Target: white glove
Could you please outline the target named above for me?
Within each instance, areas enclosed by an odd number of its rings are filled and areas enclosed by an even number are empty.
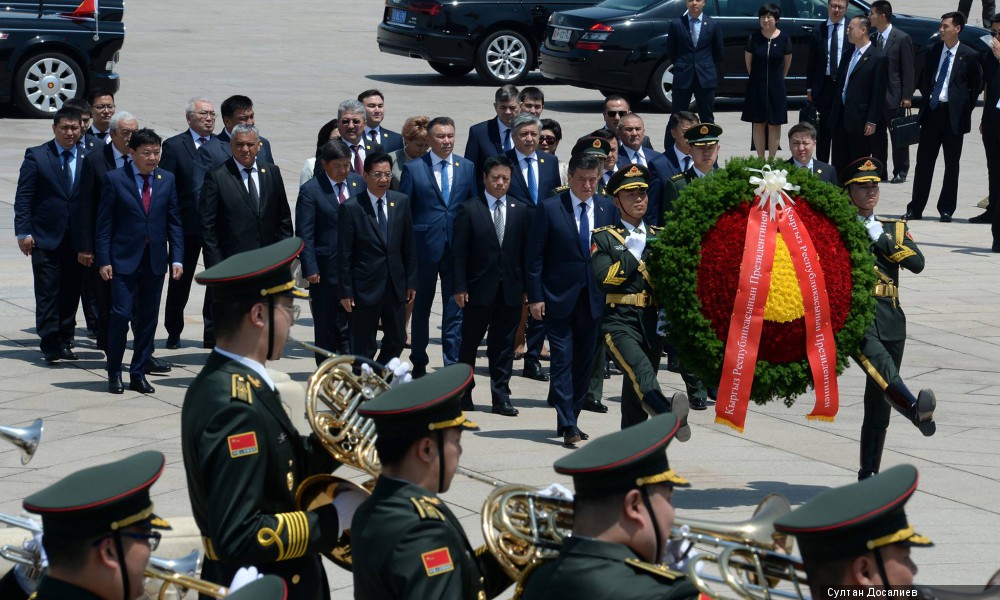
[[[346,488],[342,490],[338,490],[332,503],[337,510],[339,530],[337,538],[340,538],[344,530],[349,528],[356,511],[359,507],[368,497],[357,490],[350,488]]]
[[[638,235],[634,232],[626,239],[625,244],[626,248],[636,259],[640,259],[642,253],[646,244],[646,239],[645,235]]]
[[[665,309],[661,309],[658,313],[658,318],[656,328],[656,334],[660,337],[666,337],[667,333],[667,326],[668,324]]]
[[[229,594],[263,577],[263,574],[259,573],[255,566],[251,566],[247,567],[241,567],[236,573],[229,587]]]
[[[876,241],[880,238],[883,233],[884,229],[880,221],[874,220],[866,222],[866,227],[868,234],[872,241]]]
[[[539,495],[541,496],[572,501],[574,497],[573,492],[563,485],[559,483],[551,483],[546,487],[538,490]]]
[[[407,361],[402,361],[398,357],[391,359],[386,365],[386,369],[394,376],[389,387],[394,387],[412,381],[412,364]]]
[[[693,547],[693,543],[687,540],[669,539],[664,550],[664,555],[661,559],[661,563],[667,564],[671,570],[685,571],[690,558],[690,552]],[[679,529],[686,533],[690,531],[689,525],[683,525]]]

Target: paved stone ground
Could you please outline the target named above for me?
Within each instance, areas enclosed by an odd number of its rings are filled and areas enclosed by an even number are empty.
[[[185,100],[196,94],[220,100],[236,92],[254,97],[258,124],[271,141],[292,199],[302,161],[311,155],[316,130],[335,114],[336,105],[364,88],[378,87],[387,94],[388,125],[395,130],[411,114],[450,114],[459,124],[458,150],[464,148],[466,127],[491,116],[492,89],[471,75],[457,82],[443,80],[420,61],[379,54],[374,36],[383,5],[376,2],[353,3],[351,12],[318,0],[284,3],[199,2],[180,0],[168,4],[130,3],[126,15],[128,34],[119,69],[124,83],[116,105],[166,135],[182,130]],[[906,421],[894,416],[882,466],[911,462],[921,469],[920,489],[908,506],[913,524],[938,543],[933,549],[916,551],[920,582],[933,584],[982,583],[1000,566],[998,479],[1000,379],[995,365],[1000,341],[999,279],[1000,255],[991,254],[989,228],[965,223],[986,191],[985,155],[978,135],[966,136],[958,214],[953,224],[921,221],[910,226],[928,261],[922,275],[904,274],[901,293],[911,323],[903,373],[912,388],[933,387],[939,399],[937,436],[926,440]],[[181,350],[162,350],[165,333],[160,327],[157,355],[176,365],[171,376],[154,378],[155,395],[105,394],[104,356],[82,337],[79,363],[45,366],[34,335],[32,281],[29,263],[17,250],[12,229],[14,190],[23,149],[52,137],[48,125],[3,109],[0,120],[0,425],[25,425],[42,416],[46,433],[35,460],[23,468],[10,446],[0,446],[0,513],[17,514],[22,497],[77,469],[150,448],[166,453],[169,465],[154,490],[158,512],[185,525],[162,552],[177,555],[196,547],[191,528],[179,439],[179,414],[184,392],[208,354],[199,347],[202,289],[193,291]],[[712,411],[692,414],[693,441],[671,446],[671,463],[695,485],[675,496],[679,515],[734,521],[746,518],[765,493],[780,492],[797,505],[825,488],[855,480],[864,378],[859,369],[851,368],[840,378],[842,408],[835,423],[807,422],[807,398],[790,410],[778,405],[752,409],[745,435],[712,424]],[[551,471],[552,462],[567,452],[553,436],[555,418],[544,402],[545,386],[516,376],[511,385],[521,414],[516,420],[477,412],[482,431],[465,437],[463,465],[500,480],[541,485],[561,478]],[[569,141],[600,124],[598,93],[555,84],[535,74],[528,82],[542,86],[547,96],[546,115],[560,121]],[[460,478],[446,496],[475,542],[480,539],[479,510],[488,491],[483,484]],[[749,127],[739,121],[740,101],[722,100],[718,120],[726,129],[723,159],[749,148]],[[584,413],[580,425],[593,436],[618,430],[620,377],[606,385],[607,416]],[[291,345],[275,367],[303,383],[314,368],[311,357]],[[881,214],[901,214],[912,188],[909,184],[883,186]],[[329,570],[335,599],[351,597],[351,576],[333,566]],[[646,129],[658,147],[667,115],[649,114]],[[917,0],[906,5],[915,14],[936,15],[943,9],[927,0]],[[669,390],[682,390],[680,377],[662,370],[661,381]],[[292,334],[311,341],[311,319],[303,318]],[[440,365],[440,345],[431,345],[432,366]],[[942,177],[938,165],[931,202]],[[478,391],[488,389],[482,367]],[[477,392],[476,401],[483,407],[489,399]],[[645,102],[636,111],[653,111]]]

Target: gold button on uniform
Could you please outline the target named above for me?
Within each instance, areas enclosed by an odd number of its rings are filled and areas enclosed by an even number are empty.
[[[301,579],[299,575],[296,574],[295,576],[294,574],[291,580],[292,584],[297,584],[299,583]]]
[[[287,473],[287,483],[289,491],[293,490],[294,484],[294,477],[292,472]]]

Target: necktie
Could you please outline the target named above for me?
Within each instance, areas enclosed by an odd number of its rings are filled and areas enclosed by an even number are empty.
[[[199,148],[203,145],[209,141],[204,137],[199,137],[197,140],[197,148]]]
[[[150,174],[142,174],[143,182],[142,192],[141,197],[145,213],[148,214],[150,209],[151,199],[151,193]]]
[[[842,102],[846,105],[846,94],[850,80],[850,77],[854,69],[862,54],[860,49],[857,49],[852,57],[844,82],[842,94]]]
[[[378,144],[378,134],[376,130],[370,130],[370,133],[369,131],[371,142],[374,144]]]
[[[528,191],[534,205],[538,203],[538,195],[537,182],[533,166],[533,157],[524,157],[527,165],[527,181]]]
[[[62,166],[65,182],[68,189],[72,189],[74,181],[72,169],[70,165],[73,158],[72,152],[68,150],[64,150],[61,152],[62,162]]]
[[[691,165],[691,159],[689,156],[685,156],[684,159],[683,168],[682,172],[685,172],[690,169]]]
[[[834,23],[829,48],[829,76],[836,81],[839,65],[840,52],[839,47],[839,38],[838,33],[839,23]]]
[[[879,34],[878,39],[878,49],[883,50],[885,46],[886,40],[886,38],[884,34]]]
[[[380,198],[377,201],[376,215],[381,234],[384,240],[388,241],[387,220],[383,210],[384,206],[384,199]]]
[[[943,91],[947,74],[950,65],[951,53],[947,48],[944,52],[944,58],[941,63],[929,103],[930,109],[936,109],[940,102],[940,96]]]
[[[641,151],[635,151],[633,154],[633,162],[640,164],[643,166],[648,166],[643,155]]]
[[[579,239],[582,251],[585,257],[589,257],[590,253],[590,228],[589,219],[587,213],[587,206],[586,202],[580,202],[579,205],[580,210],[579,227]]]
[[[354,164],[353,168],[355,173],[359,174],[363,173],[363,162],[360,156],[360,145],[353,145],[351,146],[354,156]]]
[[[508,151],[512,148],[511,141],[511,131],[509,128],[504,132],[504,136],[503,147],[504,151]]]
[[[260,199],[257,187],[252,176],[252,168],[244,168],[243,170],[247,175],[247,182],[249,194],[255,205],[259,209]]]
[[[697,46],[698,42],[698,25],[700,22],[700,18],[696,18],[691,20],[691,35],[694,46]]]
[[[440,161],[441,179],[441,183],[440,185],[442,197],[446,205],[449,205],[450,195],[450,182],[448,170],[448,163],[445,159]]]
[[[129,156],[126,155],[122,157],[122,161],[123,167],[127,167],[129,166],[131,162]]]
[[[502,208],[502,202],[498,199],[495,203],[493,212],[494,222],[496,232],[499,243],[502,245],[504,237],[505,224],[503,211]]]
[[[338,195],[339,203],[342,204],[348,199],[346,192],[346,183],[343,182],[338,184]]]

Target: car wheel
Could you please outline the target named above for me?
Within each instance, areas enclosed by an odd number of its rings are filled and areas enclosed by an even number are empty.
[[[49,117],[63,106],[65,101],[82,95],[85,81],[83,71],[75,61],[64,54],[52,52],[47,52],[30,57],[22,63],[16,74],[12,91],[14,102],[19,108],[30,116],[38,118]]]
[[[534,65],[534,50],[530,42],[519,33],[509,30],[502,30],[493,33],[486,37],[476,51],[475,68],[480,77],[494,85],[513,84],[519,84],[523,82]]]
[[[648,89],[648,96],[657,109],[664,112],[671,112],[673,108],[672,93],[672,88],[673,76],[671,63],[665,62],[656,68],[651,78]]]
[[[429,66],[438,73],[447,77],[461,77],[472,71],[474,67],[470,65],[459,65],[443,62],[429,61]]]

